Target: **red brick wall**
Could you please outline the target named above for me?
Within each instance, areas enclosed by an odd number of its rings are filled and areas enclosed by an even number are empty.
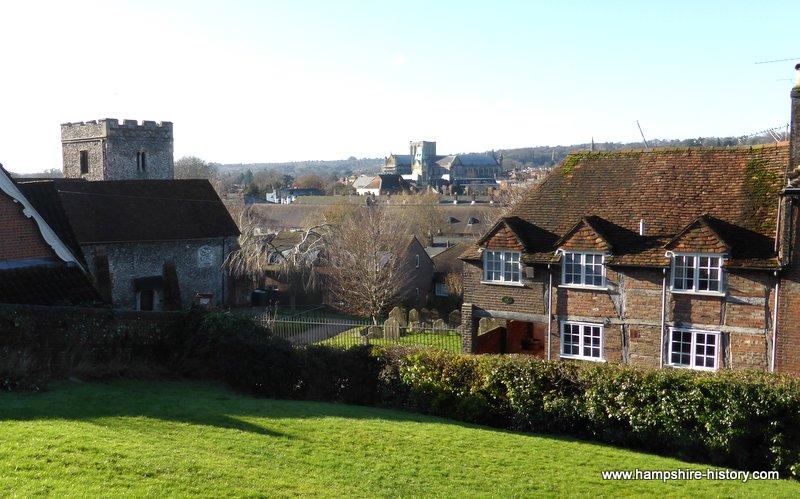
[[[480,308],[502,311],[541,314],[546,313],[544,295],[547,284],[547,270],[536,268],[536,277],[520,286],[481,283],[483,276],[483,269],[471,262],[464,262],[464,303],[471,303]],[[513,298],[514,302],[510,305],[503,302],[504,297]]]
[[[560,267],[553,267],[553,311],[555,318],[551,325],[551,358],[558,358],[560,353],[560,319],[570,318],[575,320],[604,324],[604,358],[610,362],[627,362],[632,365],[649,368],[659,368],[662,347],[661,326],[663,272],[659,269],[640,269],[630,268],[620,272],[612,268],[607,270],[607,282],[616,293],[600,290],[560,287]],[[769,369],[766,335],[771,333],[770,324],[774,297],[772,291],[774,282],[766,272],[728,272],[728,298],[687,294],[672,294],[667,289],[665,334],[672,323],[703,325],[711,329],[742,328],[750,331],[729,331],[730,369]],[[481,285],[482,269],[474,264],[466,264],[465,269],[465,301],[485,310],[523,313],[546,314],[547,270],[543,267],[536,267],[536,279],[522,287]],[[514,303],[510,305],[502,302],[502,296],[514,297]],[[628,335],[627,360],[623,346],[623,335]],[[626,324],[624,328],[620,323],[620,311]],[[725,364],[720,357],[720,366]]]
[[[0,192],[0,260],[18,260],[23,259],[46,258],[55,256],[53,250],[44,241],[34,220],[23,215],[23,205],[14,202],[6,193]]]
[[[671,294],[668,306],[668,320],[682,323],[695,324],[720,325],[722,323],[721,318],[722,303],[726,299],[719,297],[685,294]]]
[[[731,365],[726,367],[737,370],[767,370],[769,365],[767,357],[767,346],[765,337],[753,335],[731,333],[730,337]]]
[[[660,359],[662,345],[661,338],[661,330],[660,326],[635,325],[629,327],[629,335],[630,339],[629,350],[629,356],[630,364],[635,366],[654,369],[660,367]]]
[[[779,302],[779,312],[777,337],[776,366],[777,371],[800,375],[800,245],[798,235],[800,228],[798,208],[793,208],[792,230],[793,240],[789,242],[792,247],[792,256],[793,264],[786,270],[782,274]]]

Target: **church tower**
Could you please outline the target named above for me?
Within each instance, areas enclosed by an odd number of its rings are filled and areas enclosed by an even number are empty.
[[[135,120],[124,120],[121,125],[117,119],[103,119],[95,121],[61,124],[61,135],[64,178],[84,178],[88,180],[170,179],[174,178],[173,139],[173,127],[171,122],[143,121],[141,125]]]

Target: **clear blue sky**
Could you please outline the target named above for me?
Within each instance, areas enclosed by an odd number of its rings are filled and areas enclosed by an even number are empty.
[[[58,2],[3,2],[0,6],[0,161],[11,172],[32,172],[61,167],[60,123],[106,118],[171,121],[175,124],[175,156],[192,155],[220,163],[375,157],[406,152],[410,140],[434,140],[440,154],[542,145],[639,140],[638,119],[648,140],[748,134],[789,122],[789,92],[797,77],[793,67],[800,59],[800,1],[535,2],[531,1],[299,1],[70,1]],[[772,65],[755,62],[787,58],[797,59]]]

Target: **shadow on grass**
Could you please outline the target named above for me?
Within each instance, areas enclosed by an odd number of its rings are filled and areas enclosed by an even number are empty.
[[[30,421],[55,419],[91,422],[98,419],[119,417],[155,419],[172,422],[234,430],[272,437],[287,437],[282,434],[242,420],[235,416],[249,416],[238,409],[238,402],[247,399],[223,388],[201,383],[157,382],[151,383],[122,381],[108,384],[64,382],[57,384],[47,391],[38,393],[0,393],[0,421]]]
[[[48,391],[37,393],[0,393],[0,421],[30,421],[54,419],[91,422],[105,418],[146,418],[172,422],[240,431],[270,437],[295,438],[288,435],[243,420],[251,417],[268,420],[338,418],[358,420],[380,420],[407,423],[433,423],[566,442],[575,442],[605,448],[618,448],[611,445],[587,441],[568,436],[527,433],[467,423],[440,417],[380,408],[309,401],[283,400],[256,398],[234,392],[223,386],[199,382],[163,382],[118,381],[111,383],[84,383],[64,382],[53,385]]]

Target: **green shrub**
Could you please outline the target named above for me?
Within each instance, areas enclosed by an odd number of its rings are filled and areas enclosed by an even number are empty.
[[[346,349],[320,345],[311,345],[297,351],[300,364],[300,383],[297,396],[312,400],[364,405],[372,405],[376,403],[380,365],[378,357],[372,355],[370,347],[364,346],[356,346]]]
[[[624,366],[587,363],[549,362],[518,356],[462,356],[433,351],[420,351],[400,358],[384,354],[384,361],[393,365],[383,367],[381,386],[404,394],[405,400],[385,396],[380,400],[391,400],[393,405],[465,421],[502,426],[517,430],[568,434],[679,457],[743,469],[773,469],[796,478],[800,472],[800,384],[797,379],[768,373],[734,372],[705,373],[673,369],[646,371]]]

